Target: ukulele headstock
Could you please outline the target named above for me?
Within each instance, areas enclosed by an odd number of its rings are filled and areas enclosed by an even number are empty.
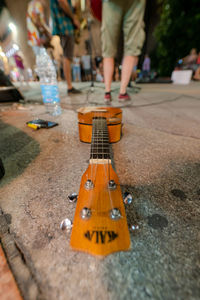
[[[112,164],[90,164],[82,178],[73,226],[71,238],[71,247],[74,249],[87,252],[96,255],[104,256],[117,251],[128,250],[130,247],[130,240],[121,191],[118,178],[111,165]],[[90,180],[91,176],[95,177],[95,180]],[[110,181],[109,179],[107,174],[110,174]]]

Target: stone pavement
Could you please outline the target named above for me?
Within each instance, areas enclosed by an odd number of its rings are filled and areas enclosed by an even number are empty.
[[[112,145],[116,170],[120,181],[123,192],[128,191],[134,196],[133,203],[125,208],[129,226],[139,224],[139,230],[131,231],[131,251],[116,253],[101,259],[82,253],[72,251],[69,246],[70,234],[59,229],[61,221],[66,218],[73,220],[76,205],[68,202],[67,195],[73,192],[78,192],[82,174],[87,169],[90,150],[90,145],[81,143],[78,137],[77,118],[76,109],[82,106],[95,105],[104,105],[102,84],[98,84],[92,94],[88,84],[77,84],[83,91],[81,96],[67,97],[64,83],[59,84],[63,114],[55,118],[47,115],[42,104],[38,83],[31,84],[31,89],[24,91],[27,104],[0,104],[0,155],[5,165],[6,175],[0,182],[0,218],[8,227],[0,225],[0,237],[10,265],[24,299],[66,300],[77,299],[118,299],[164,299],[168,300],[187,299],[200,299],[200,250],[199,235],[200,166],[200,84],[195,82],[187,86],[179,86],[167,84],[152,84],[140,85],[141,90],[129,89],[133,101],[121,104],[116,100],[119,89],[118,83],[113,85],[113,106],[120,106],[123,110],[123,136],[120,142]],[[26,126],[26,122],[37,117],[57,121],[59,126],[46,130],[34,131]]]

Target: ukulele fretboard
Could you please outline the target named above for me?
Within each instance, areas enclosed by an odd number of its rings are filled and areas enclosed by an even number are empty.
[[[109,137],[106,118],[102,117],[95,117],[97,118],[93,118],[92,140],[91,145],[90,159],[110,159],[110,152]]]

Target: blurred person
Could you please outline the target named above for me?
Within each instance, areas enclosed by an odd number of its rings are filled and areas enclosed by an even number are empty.
[[[99,68],[99,64],[103,63],[102,62],[102,57],[100,56],[95,56],[95,62],[96,68]]]
[[[199,52],[197,58],[196,63],[199,67],[200,63],[200,52]]]
[[[81,60],[79,56],[75,56],[73,59],[73,81],[81,81]]]
[[[98,67],[96,69],[96,81],[99,82],[103,82],[104,81],[103,74],[102,70],[103,66],[102,62],[99,62]]]
[[[187,70],[189,69],[195,72],[197,68],[197,59],[198,55],[197,54],[197,50],[194,48],[193,47],[190,51],[190,53],[186,56],[178,60],[175,67],[175,70]]]
[[[91,81],[91,60],[90,55],[89,55],[87,50],[85,50],[85,54],[81,57],[82,67],[84,72],[84,76],[86,81]]]
[[[47,25],[47,19],[45,16],[45,10],[47,9],[47,5],[46,0],[31,0],[28,5],[26,19],[27,23],[28,39],[28,43],[32,48],[36,56],[39,52],[40,47],[46,47],[44,48],[53,47],[50,45],[51,35],[50,30]]]
[[[104,59],[104,71],[105,91],[105,95],[104,97],[105,101],[111,101],[111,86],[114,69],[114,58],[117,53],[117,47],[120,35],[121,27],[122,27],[124,38],[124,55],[121,76],[120,92],[118,99],[121,101],[130,100],[130,98],[126,91],[132,72],[134,66],[137,65],[139,55],[140,55],[145,37],[144,28],[144,23],[143,19],[144,15],[146,0],[129,0],[123,1],[119,0],[103,1],[102,34],[102,51]]]
[[[131,78],[133,82],[135,81],[138,76],[137,70],[137,66],[136,64],[133,68],[132,74]]]
[[[33,72],[31,68],[28,68],[26,69],[27,73],[29,82],[30,81],[34,80],[33,79]]]
[[[198,56],[197,54],[197,50],[194,48],[193,47],[190,51],[189,55],[185,56],[187,57],[182,58],[184,66],[185,65],[190,65],[195,64]]]
[[[21,57],[20,53],[15,53],[13,56],[19,75],[19,79],[21,84],[22,84],[24,80],[27,86],[30,85],[28,84],[29,80],[27,72],[24,65],[22,55]]]
[[[196,65],[197,67],[194,74],[193,79],[199,81],[200,81],[200,51],[197,56]]]
[[[200,65],[196,70],[193,77],[194,80],[200,81]]]
[[[120,81],[119,67],[118,65],[115,66],[114,77],[115,82],[116,81]]]
[[[5,71],[4,64],[3,60],[2,60],[0,56],[0,70],[2,70],[4,72]]]
[[[145,56],[142,66],[142,72],[144,77],[146,77],[150,74],[151,62],[150,58],[148,54],[145,54]]]
[[[50,0],[51,15],[53,23],[53,30],[52,34],[60,36],[61,45],[63,49],[63,66],[64,74],[67,84],[67,90],[68,94],[77,94],[82,92],[78,90],[72,86],[71,70],[71,64],[73,59],[74,43],[74,28],[80,28],[80,24],[76,15],[74,14],[72,5],[71,0]]]

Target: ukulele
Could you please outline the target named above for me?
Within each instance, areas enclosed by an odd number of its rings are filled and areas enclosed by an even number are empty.
[[[110,144],[119,141],[121,137],[122,117],[122,110],[118,108],[100,107],[101,108],[90,107],[79,109],[78,114],[79,135],[81,142],[91,143],[91,147],[89,165],[82,177],[74,219],[70,243],[71,247],[75,250],[83,251],[95,255],[104,256],[114,252],[128,250],[130,247],[130,238],[120,186],[118,177],[112,166],[112,159],[110,149]]]

